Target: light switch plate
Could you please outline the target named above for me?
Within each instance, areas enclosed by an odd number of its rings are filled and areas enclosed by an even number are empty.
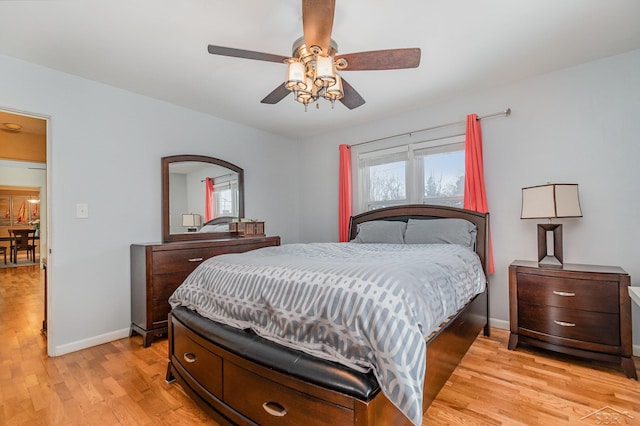
[[[76,218],[88,218],[89,216],[88,208],[88,204],[76,204]]]

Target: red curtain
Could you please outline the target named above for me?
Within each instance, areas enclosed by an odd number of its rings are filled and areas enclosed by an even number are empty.
[[[214,218],[215,214],[214,188],[214,183],[212,178],[207,177],[205,180],[205,222],[207,222]]]
[[[471,114],[467,116],[466,138],[465,143],[465,163],[464,208],[470,210],[484,213],[488,212],[485,187],[483,166],[482,139],[481,125],[476,114]],[[494,272],[491,236],[489,234],[489,274]]]
[[[352,213],[352,209],[351,202],[352,198],[351,177],[351,164],[350,147],[344,143],[339,146],[340,157],[339,172],[339,212],[338,216],[339,224],[339,242],[345,242],[349,240],[349,224]]]

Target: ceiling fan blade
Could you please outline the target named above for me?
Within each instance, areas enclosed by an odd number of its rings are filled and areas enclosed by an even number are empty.
[[[270,104],[276,104],[287,96],[291,91],[286,88],[283,83],[279,85],[261,101],[261,103]]]
[[[336,61],[343,59],[347,61],[347,66],[342,71],[375,70],[385,70],[396,69],[415,68],[419,66],[421,54],[420,48],[406,48],[404,49],[395,49],[372,51],[354,53],[336,56]]]
[[[263,61],[283,63],[289,57],[284,56],[265,53],[246,50],[212,45],[208,45],[208,52],[211,54],[218,55]]]
[[[366,102],[355,89],[342,77],[342,81],[344,96],[340,100],[346,107],[350,109],[354,109],[364,104]]]
[[[312,46],[317,46],[321,48],[323,54],[328,55],[329,51],[335,10],[335,0],[302,0],[303,32],[305,43],[308,49]]]

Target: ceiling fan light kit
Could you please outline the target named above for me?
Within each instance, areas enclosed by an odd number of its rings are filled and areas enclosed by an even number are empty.
[[[294,99],[304,105],[306,111],[309,104],[315,102],[320,98],[330,101],[333,109],[335,101],[344,98],[344,92],[341,78],[336,71],[337,65],[333,57],[323,56],[321,48],[317,46],[307,49],[302,38],[294,42],[293,55],[298,57],[289,58],[285,61],[288,65],[284,86],[294,93]],[[336,52],[335,44],[332,40],[331,51]]]
[[[285,57],[277,55],[213,45],[207,46],[210,54],[273,62],[283,62],[288,65],[285,81],[264,98],[261,103],[275,104],[293,92],[295,101],[304,104],[306,112],[309,104],[317,101],[322,98],[330,102],[333,109],[336,99],[350,109],[355,109],[366,102],[353,87],[336,72],[346,71],[383,70],[413,68],[419,67],[421,53],[419,48],[395,49],[361,52],[337,56],[337,44],[331,37],[335,7],[335,0],[302,0],[303,36],[294,42],[292,50],[292,57]]]

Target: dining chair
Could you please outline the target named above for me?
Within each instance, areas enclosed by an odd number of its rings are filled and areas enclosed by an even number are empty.
[[[4,264],[7,264],[7,247],[5,246],[0,246],[0,254],[3,254],[4,256]]]
[[[11,237],[10,252],[10,259],[13,263],[17,263],[17,258],[19,250],[25,250],[27,253],[27,259],[30,259],[35,262],[35,230],[29,229],[11,229],[9,232]]]

